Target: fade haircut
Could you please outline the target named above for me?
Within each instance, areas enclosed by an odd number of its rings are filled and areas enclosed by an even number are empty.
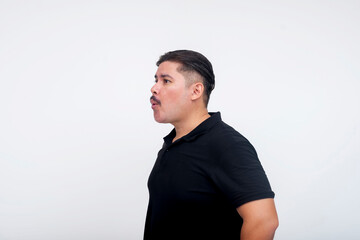
[[[210,95],[215,86],[215,77],[213,71],[212,65],[208,59],[200,53],[190,50],[178,50],[174,51],[170,51],[166,53],[160,57],[156,64],[158,67],[162,63],[166,61],[176,62],[182,64],[177,70],[183,73],[196,73],[201,76],[202,83],[204,86],[204,98],[205,106],[207,107],[209,101]],[[187,78],[194,79],[188,75]]]

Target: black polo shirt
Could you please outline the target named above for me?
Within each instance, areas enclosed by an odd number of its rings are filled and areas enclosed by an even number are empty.
[[[209,239],[239,240],[242,220],[237,212],[236,208],[247,202],[255,200],[275,197],[265,173],[259,161],[255,150],[248,140],[231,127],[223,122],[219,113],[210,113],[211,117],[207,119],[188,134],[172,143],[172,139],[176,136],[175,130],[165,137],[163,146],[159,153],[148,181],[148,186],[150,195],[145,227],[144,240],[159,240],[164,239],[169,240],[180,239],[184,240],[194,239],[198,240]]]

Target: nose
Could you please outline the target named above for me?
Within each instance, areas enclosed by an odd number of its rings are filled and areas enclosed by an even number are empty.
[[[157,83],[155,83],[151,89],[151,93],[154,94],[158,94],[159,92],[159,88]]]

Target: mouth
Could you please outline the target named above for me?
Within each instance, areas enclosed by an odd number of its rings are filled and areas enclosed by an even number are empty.
[[[152,103],[151,105],[152,109],[154,109],[159,105],[156,103]]]
[[[151,106],[153,109],[156,108],[156,107],[161,105],[160,99],[159,101],[155,96],[151,96],[150,100]]]

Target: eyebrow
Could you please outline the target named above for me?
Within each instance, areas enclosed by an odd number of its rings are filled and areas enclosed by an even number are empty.
[[[163,78],[169,78],[173,79],[170,75],[166,74],[161,74],[160,77]],[[157,75],[154,75],[154,78],[157,79],[158,78]]]

